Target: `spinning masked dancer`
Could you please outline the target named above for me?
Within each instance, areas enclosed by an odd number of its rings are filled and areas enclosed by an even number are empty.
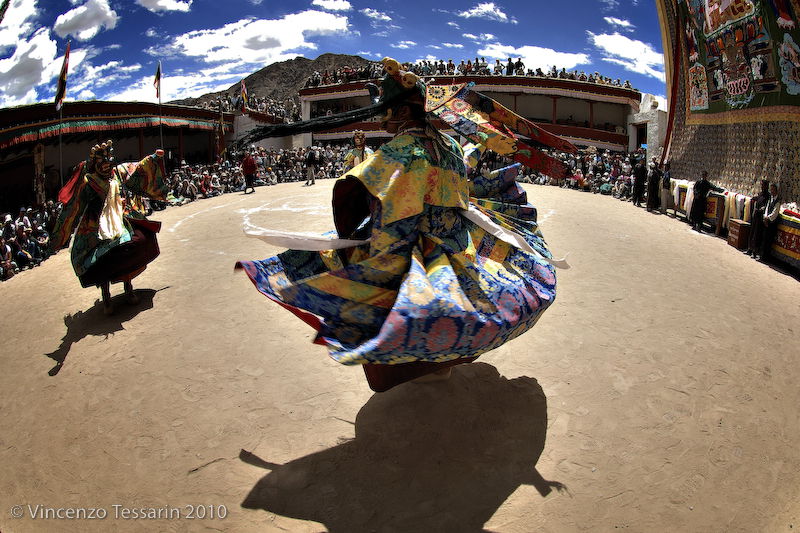
[[[246,232],[267,242],[292,249],[267,259],[237,262],[261,293],[290,311],[318,331],[314,342],[326,347],[331,358],[345,365],[362,365],[371,388],[378,392],[423,376],[445,379],[453,365],[468,362],[529,330],[554,300],[556,287],[555,264],[535,220],[536,212],[514,179],[519,164],[498,171],[479,173],[468,179],[468,166],[478,164],[482,150],[490,149],[552,176],[567,172],[562,163],[517,140],[510,129],[556,149],[575,152],[573,145],[538,128],[467,85],[427,86],[415,74],[403,71],[395,60],[385,58],[382,88],[370,87],[374,103],[366,108],[294,124],[266,126],[254,131],[246,143],[266,137],[324,130],[382,115],[382,127],[394,137],[337,181],[333,191],[333,214],[336,231],[318,238],[251,227]],[[454,139],[436,129],[442,123],[482,146],[468,145],[465,150]]]
[[[373,150],[366,146],[366,136],[362,130],[355,130],[353,137],[354,148],[349,151],[345,156],[344,160],[346,170],[348,171],[366,160],[369,156],[373,154]]]
[[[132,303],[138,302],[130,281],[144,271],[147,265],[160,254],[156,234],[160,229],[160,222],[146,220],[135,203],[136,196],[145,196],[162,201],[166,200],[167,188],[165,184],[164,153],[161,149],[137,163],[114,164],[112,140],[92,147],[88,160],[80,163],[72,178],[58,194],[63,207],[51,237],[51,248],[56,251],[65,245],[74,231],[71,253],[72,265],[83,287],[96,286],[101,288],[105,314],[112,314],[113,308],[110,297],[110,283],[122,282],[128,299]]]

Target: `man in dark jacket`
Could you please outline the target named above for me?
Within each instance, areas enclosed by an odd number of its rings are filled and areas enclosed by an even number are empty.
[[[644,195],[646,180],[647,182],[647,171],[644,159],[640,159],[636,164],[633,171],[634,179],[632,196],[631,200],[636,207],[641,207],[641,202]]]
[[[306,164],[307,180],[305,184],[307,186],[314,185],[318,166],[322,163],[322,159],[319,148],[316,146],[312,146],[307,153],[305,159]]]
[[[707,206],[707,199],[708,193],[712,190],[721,193],[724,189],[715,185],[708,180],[708,172],[703,169],[700,180],[696,181],[694,185],[694,199],[689,214],[689,221],[697,232],[702,232],[702,224],[705,217]]]
[[[659,207],[660,199],[659,191],[661,184],[661,178],[662,174],[656,157],[653,157],[647,179],[647,193],[646,208],[649,213]]]
[[[670,198],[672,193],[670,163],[668,162],[664,164],[664,171],[661,178],[661,187],[660,191],[661,197],[661,202],[660,209],[663,214],[666,214],[667,208],[670,204]]]

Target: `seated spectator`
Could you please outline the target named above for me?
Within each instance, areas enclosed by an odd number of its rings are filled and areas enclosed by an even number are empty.
[[[18,218],[14,221],[17,226],[22,225],[27,228],[32,227],[31,221],[27,215],[32,210],[24,208],[26,207],[21,207],[20,209]]]
[[[43,226],[39,225],[33,229],[32,233],[32,237],[35,241],[40,253],[43,261],[49,257],[49,246],[50,238],[48,233]]]
[[[12,277],[19,272],[19,268],[12,258],[12,248],[6,243],[6,239],[2,236],[0,236],[0,280],[4,281]]]
[[[14,238],[16,233],[16,225],[12,219],[11,214],[5,214],[4,219],[4,225],[2,230],[2,234],[3,238],[7,241]]]

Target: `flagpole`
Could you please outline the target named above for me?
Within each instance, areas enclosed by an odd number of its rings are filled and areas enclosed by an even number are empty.
[[[59,108],[59,172],[61,181],[61,185],[63,188],[64,182],[63,163],[62,140],[63,116],[63,104],[60,110]]]
[[[62,135],[63,129],[63,106],[66,94],[66,86],[68,67],[68,60],[70,51],[71,41],[68,41],[66,47],[57,89],[55,99],[56,109],[59,113],[59,173],[62,187],[64,184],[63,161]]]
[[[160,149],[164,149],[163,133],[162,120],[162,106],[160,92],[159,90],[159,122],[160,144]]]
[[[161,61],[159,60],[156,74],[156,78],[154,82],[154,86],[156,87],[157,95],[159,103],[159,121],[160,149],[164,149],[163,132],[163,115],[161,95],[161,80],[162,74]]]

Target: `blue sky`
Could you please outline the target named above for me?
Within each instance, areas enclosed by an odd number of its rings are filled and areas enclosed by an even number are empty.
[[[300,56],[314,58],[325,52],[353,54],[376,60],[388,55],[404,62],[430,58],[462,60],[483,56],[492,64],[496,58],[522,57],[527,67],[552,66],[602,73],[613,78],[629,79],[638,90],[664,97],[665,92],[661,36],[654,3],[648,0],[547,0],[445,1],[433,4],[419,1],[303,0],[287,2],[264,0],[12,0],[0,26],[0,107],[52,101],[67,39],[72,41],[66,101],[91,99],[157,101],[152,82],[158,60],[163,61],[162,101],[195,96],[226,88],[249,74],[269,64]]]

